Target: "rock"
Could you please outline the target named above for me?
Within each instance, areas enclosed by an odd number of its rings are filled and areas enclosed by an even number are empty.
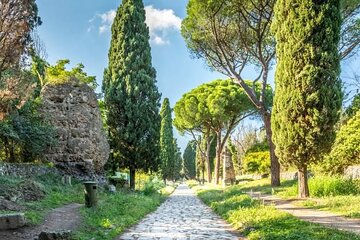
[[[58,145],[48,150],[45,156],[47,160],[54,163],[69,175],[76,175],[78,171],[81,174],[91,175],[94,173],[102,173],[104,164],[107,162],[109,153],[109,145],[103,130],[103,125],[96,95],[91,87],[76,80],[72,80],[68,82],[60,84],[49,84],[44,87],[41,93],[41,97],[43,101],[40,111],[45,118],[54,126],[58,136]]]
[[[8,200],[0,198],[0,210],[5,211],[20,211],[24,210],[24,206],[23,208],[20,204],[19,206],[18,204]]]
[[[111,183],[108,187],[109,192],[111,193],[115,193],[116,191],[116,187],[113,185]]]
[[[226,145],[225,150],[223,153],[223,166],[225,166],[225,168],[223,168],[224,184],[225,185],[230,184],[234,184],[235,182],[235,173],[232,161],[232,155],[230,151]]]
[[[17,190],[17,191],[21,193],[21,199],[27,202],[28,201],[36,201],[40,200],[44,198],[46,194],[44,188],[41,184],[31,180],[24,180],[18,185]]]
[[[25,223],[25,218],[23,213],[16,213],[14,214],[10,214],[0,215],[0,230],[15,229],[19,228],[24,226],[26,222]]]
[[[38,240],[70,240],[72,239],[72,235],[71,231],[64,231],[60,232],[41,232],[38,238]]]
[[[355,179],[360,179],[360,166],[350,166],[346,168],[344,172],[344,176],[348,178]]]

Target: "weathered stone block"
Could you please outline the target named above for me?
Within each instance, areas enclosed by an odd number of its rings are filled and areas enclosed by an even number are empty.
[[[65,231],[61,232],[41,232],[39,236],[38,240],[70,240],[72,239],[72,235],[71,231]]]
[[[26,222],[25,223],[25,218],[23,213],[16,213],[14,214],[10,214],[0,215],[0,230],[15,229],[19,228],[24,226]]]

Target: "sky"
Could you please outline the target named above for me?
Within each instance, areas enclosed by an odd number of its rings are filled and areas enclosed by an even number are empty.
[[[104,69],[108,63],[107,56],[111,38],[110,29],[117,8],[121,4],[121,0],[37,0],[39,14],[42,19],[43,23],[38,29],[38,34],[45,45],[48,57],[47,61],[54,65],[58,59],[67,59],[71,61],[70,67],[82,62],[85,66],[85,71],[90,75],[96,76],[98,84],[101,85]],[[162,94],[162,98],[168,97],[172,107],[180,99],[182,95],[204,82],[226,77],[209,69],[202,60],[192,58],[180,33],[181,20],[186,16],[186,7],[188,0],[144,0],[147,21],[150,31],[150,42],[152,49],[153,65],[157,71],[157,87]],[[351,60],[343,64],[343,75],[351,78],[353,70],[358,69],[358,61]],[[174,133],[183,152],[188,141],[192,140],[190,136],[180,136],[174,128]],[[252,70],[245,72],[245,77],[251,78],[255,74]],[[273,71],[270,77],[270,84],[273,84]],[[101,92],[99,87],[96,92]]]

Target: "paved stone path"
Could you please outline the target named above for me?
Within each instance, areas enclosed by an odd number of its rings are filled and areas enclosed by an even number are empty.
[[[330,228],[335,228],[340,230],[352,232],[360,235],[360,219],[348,218],[342,216],[342,215],[320,210],[312,209],[300,206],[295,205],[292,203],[299,200],[285,200],[275,196],[260,193],[256,192],[257,193],[248,193],[251,197],[259,199],[267,204],[272,204],[279,210],[289,213],[298,218],[302,220],[323,225]]]
[[[150,214],[139,223],[131,228],[117,239],[120,240],[142,240],[149,239],[168,240],[173,239],[180,240],[198,240],[202,239],[211,240],[227,240],[244,239],[237,233],[231,230],[231,226],[223,221],[216,215],[196,197],[192,190],[185,185],[180,185],[174,192],[154,213]]]

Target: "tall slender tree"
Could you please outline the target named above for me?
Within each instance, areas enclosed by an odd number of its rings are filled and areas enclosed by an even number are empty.
[[[164,180],[169,179],[173,179],[175,163],[175,147],[173,141],[173,134],[172,117],[171,115],[172,111],[170,107],[170,103],[168,98],[165,98],[163,102],[162,107],[160,113],[161,118],[160,141],[160,158],[161,162],[160,167],[161,173]]]
[[[183,158],[182,160],[181,152],[180,148],[177,143],[177,139],[175,138],[173,139],[174,149],[174,164],[172,180],[175,181],[179,180],[181,176],[182,167],[183,163]]]
[[[184,173],[186,178],[189,179],[194,179],[196,176],[196,141],[192,140],[193,141],[189,141],[183,155],[184,167]]]
[[[340,5],[340,0],[319,1],[311,0],[280,0],[276,1],[274,26],[277,44],[276,49],[277,55],[276,88],[272,117],[273,123],[272,127],[277,154],[284,163],[295,165],[299,172],[299,197],[308,197],[309,193],[307,181],[307,167],[310,162],[318,160],[325,151],[329,149],[334,138],[334,125],[337,121],[342,103],[342,91],[339,77],[340,69],[340,55],[338,50],[341,24]]]
[[[242,88],[261,115],[264,125],[271,155],[271,185],[276,186],[280,185],[280,165],[275,152],[275,145],[272,140],[271,115],[271,103],[266,101],[265,94],[271,69],[275,61],[275,40],[270,28],[273,18],[275,0],[189,0],[187,7],[187,16],[182,23],[182,34],[189,49],[195,57],[203,58],[209,67],[228,76]],[[342,59],[348,58],[354,55],[360,47],[360,0],[341,0],[341,13],[343,21],[341,27],[341,42],[338,48]],[[259,74],[249,81],[245,82],[246,69],[252,70],[257,69]],[[260,94],[254,93],[254,86],[257,82],[261,82],[262,90]]]
[[[135,171],[139,169],[147,171],[150,170],[157,170],[159,162],[159,143],[160,125],[159,106],[160,96],[156,84],[156,72],[152,65],[151,49],[149,42],[149,30],[145,23],[145,12],[142,0],[123,0],[121,5],[118,9],[112,28],[112,35],[111,44],[109,52],[109,63],[108,68],[104,71],[103,90],[105,96],[104,100],[108,111],[107,121],[109,128],[109,135],[114,153],[114,157],[120,164],[120,166],[129,168],[130,172],[130,186],[133,190],[135,186]]]

